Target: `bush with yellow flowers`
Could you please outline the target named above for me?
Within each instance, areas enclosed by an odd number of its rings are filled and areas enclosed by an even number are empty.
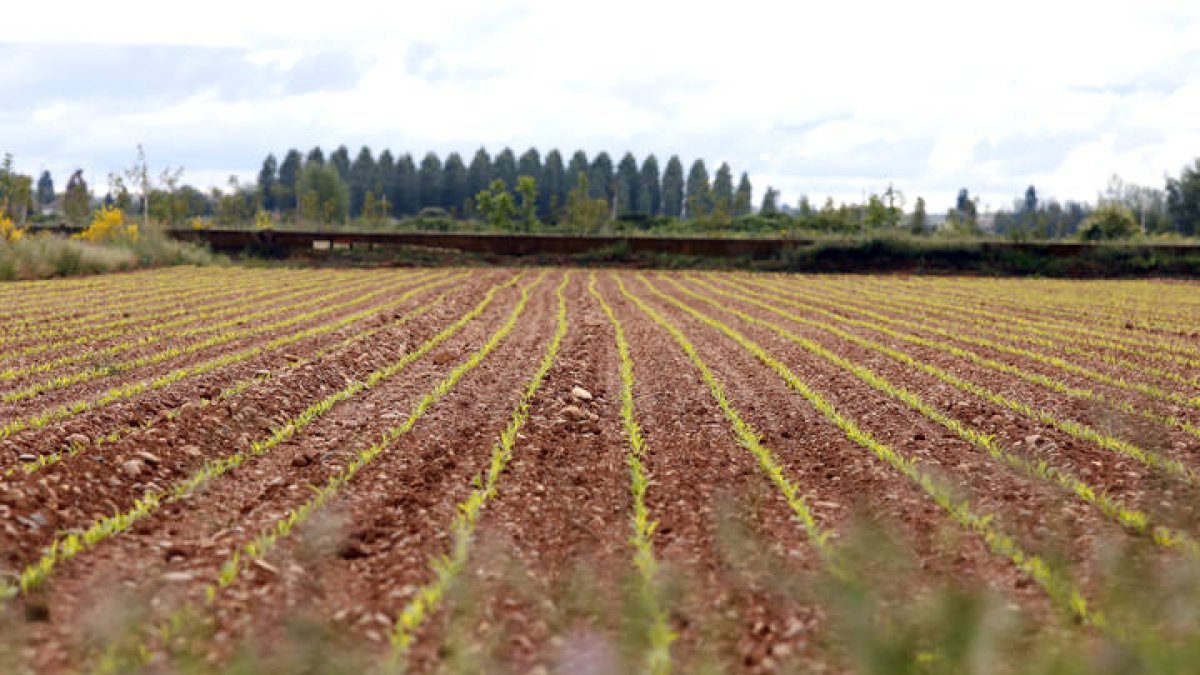
[[[26,232],[22,229],[14,224],[13,220],[6,215],[0,215],[0,241],[14,242],[20,239]]]
[[[131,242],[139,241],[140,236],[138,225],[126,221],[122,209],[110,206],[106,206],[97,212],[90,225],[82,232],[73,237],[95,243],[124,241]]]
[[[255,230],[269,230],[273,228],[273,219],[270,213],[260,210],[255,215],[254,224]]]

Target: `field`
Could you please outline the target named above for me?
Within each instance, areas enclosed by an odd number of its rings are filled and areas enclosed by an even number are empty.
[[[1197,579],[1200,545],[1200,287],[1191,282],[1042,280],[522,269],[295,270],[179,268],[0,287],[0,672],[538,672],[542,673],[861,672],[1083,673],[1190,672],[1200,654]]]

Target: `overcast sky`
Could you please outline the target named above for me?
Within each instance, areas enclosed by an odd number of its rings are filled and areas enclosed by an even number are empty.
[[[133,163],[135,143],[144,142],[152,170],[182,165],[186,182],[209,187],[236,173],[251,180],[266,153],[342,144],[413,153],[460,151],[468,159],[477,147],[549,150],[647,154],[705,159],[711,173],[722,160],[751,175],[757,201],[768,184],[781,189],[784,200],[854,199],[892,183],[912,200],[924,194],[932,211],[944,210],[959,187],[967,187],[993,208],[1008,204],[1032,182],[1044,197],[1093,200],[1112,173],[1154,187],[1200,154],[1200,2],[1018,0],[759,2],[712,3],[608,0],[525,2],[226,2],[25,2],[5,8],[6,42],[0,44],[0,151],[12,152],[21,171],[51,170],[61,191],[71,169],[84,168],[93,187],[102,190],[107,172]]]

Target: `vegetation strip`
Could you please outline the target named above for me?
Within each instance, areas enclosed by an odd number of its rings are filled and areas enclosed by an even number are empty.
[[[475,476],[472,482],[474,488],[468,498],[457,505],[456,515],[451,525],[451,554],[437,557],[429,564],[435,577],[417,589],[412,599],[398,614],[390,639],[392,650],[389,659],[392,671],[405,670],[407,656],[419,630],[430,613],[437,609],[447,591],[462,573],[468,559],[478,519],[487,502],[497,493],[500,479],[512,457],[518,434],[529,418],[531,404],[556,361],[560,348],[569,328],[566,299],[563,293],[571,274],[568,270],[555,290],[558,306],[555,331],[533,376],[529,381],[507,425],[492,448],[489,466],[485,474]]]
[[[1014,315],[939,302],[929,298],[908,297],[898,298],[891,294],[869,291],[856,286],[851,293],[860,293],[851,301],[859,300],[864,294],[888,305],[908,306],[907,312],[915,308],[919,311],[950,315],[953,320],[971,324],[980,330],[989,331],[1009,339],[1046,343],[1066,350],[1080,356],[1090,357],[1097,356],[1092,352],[1072,347],[1072,343],[1136,354],[1149,359],[1186,365],[1194,367],[1200,365],[1200,359],[1190,358],[1182,354],[1200,355],[1200,351],[1179,343],[1140,338],[1126,334],[1118,335],[1081,327],[1078,320],[1071,322],[1037,322]],[[847,292],[844,288],[833,291],[846,298]],[[1005,330],[1014,326],[1020,326],[1015,330]],[[1130,345],[1139,345],[1147,349],[1140,349]],[[1000,327],[987,327],[986,324],[994,324]]]
[[[975,352],[949,344],[894,330],[878,323],[848,317],[804,303],[792,301],[783,296],[749,290],[742,284],[726,282],[728,286],[736,288],[756,297],[765,297],[797,307],[816,312],[846,324],[862,327],[916,345],[944,352],[967,360],[982,367],[1007,374],[1075,398],[1094,401],[1129,414],[1139,416],[1159,424],[1176,429],[1200,438],[1200,428],[1174,415],[1163,415],[1149,409],[1138,407],[1127,401],[1112,398],[1089,389],[1071,386],[1040,373],[1030,372],[1016,366],[983,356]],[[855,309],[854,312],[888,324],[915,325],[919,330],[923,325],[898,320],[866,310]],[[695,277],[688,277],[718,293],[727,293]]]
[[[980,536],[992,552],[1007,559],[1019,570],[1037,583],[1056,604],[1068,610],[1082,621],[1107,632],[1112,632],[1103,615],[1090,609],[1085,598],[1072,581],[1041,558],[1024,550],[1014,538],[992,525],[994,515],[977,513],[966,499],[957,499],[950,488],[919,469],[916,463],[875,438],[842,413],[759,345],[725,324],[658,290],[645,277],[639,277],[647,289],[695,319],[722,333],[758,359],[782,378],[786,384],[835,425],[852,441],[866,449],[917,485],[960,526]],[[636,302],[657,322],[678,331],[667,319],[636,296],[626,291],[627,295]],[[677,341],[683,335],[679,331]]]
[[[479,365],[513,330],[528,304],[531,292],[545,279],[547,272],[543,271],[535,281],[522,287],[520,299],[502,326],[488,338],[482,347],[457,366],[418,401],[404,422],[384,431],[376,443],[355,453],[354,458],[319,487],[310,487],[315,494],[302,505],[292,510],[258,533],[253,539],[237,549],[220,568],[216,580],[205,588],[206,604],[214,605],[220,592],[235,582],[242,571],[255,561],[263,558],[272,551],[281,538],[285,538],[331,498],[364,467],[389,449],[390,445],[411,430],[429,408],[453,389],[462,377]],[[185,606],[177,610],[154,631],[164,643],[171,640],[174,632],[190,612],[190,608]],[[118,644],[111,644],[95,673],[100,674],[120,672],[125,665],[119,659]],[[455,324],[460,327],[469,321],[468,316],[478,316],[500,289],[515,284],[525,273],[521,273],[504,284],[491,288],[483,301]],[[143,644],[136,651],[142,659],[148,658],[149,652]]]
[[[1034,315],[1030,321],[1045,325],[1066,321],[1068,330],[1076,326],[1079,319],[1084,317],[1090,323],[1109,326],[1107,330],[1092,329],[1098,334],[1108,334],[1119,340],[1128,335],[1120,330],[1135,326],[1144,330],[1161,331],[1179,336],[1192,334],[1197,316],[1194,312],[1172,312],[1170,318],[1162,319],[1162,306],[1157,309],[1150,307],[1152,298],[1143,293],[1126,294],[1125,305],[1103,306],[1072,293],[1074,300],[1070,306],[1053,306],[1039,299],[1036,287],[1031,293],[1027,284],[1020,288],[1006,284],[1002,286],[993,281],[988,288],[966,288],[946,283],[937,284],[933,290],[941,297],[959,298],[962,302],[965,310],[975,313],[985,312],[984,307],[996,306]],[[1171,302],[1180,303],[1181,296],[1171,296]],[[1154,288],[1154,293],[1161,293],[1165,288]],[[1015,290],[1018,300],[1009,299]],[[1140,317],[1132,312],[1143,313]],[[969,308],[968,303],[977,305]]]
[[[142,367],[163,362],[249,337],[253,337],[291,326],[338,311],[345,308],[366,303],[378,296],[389,292],[389,288],[376,288],[346,301],[334,302],[310,311],[292,315],[285,319],[264,325],[227,331],[193,343],[159,350],[151,354],[117,364],[95,367],[69,374],[55,377],[18,389],[0,394],[0,402],[10,404],[30,398],[46,392],[67,387]],[[294,306],[298,308],[326,304],[332,299],[358,292],[360,288],[373,286],[365,281],[361,286],[327,293]]]
[[[122,324],[123,327],[107,329],[100,332],[85,332],[81,335],[76,331],[65,331],[71,336],[49,341],[44,340],[12,350],[6,356],[0,356],[0,362],[33,355],[56,349],[75,347],[115,337],[121,337],[135,330],[123,325],[140,321],[144,318],[140,317],[120,321],[110,325]],[[165,331],[192,323],[205,316],[197,317],[191,309],[184,307],[177,311],[164,314],[159,318],[179,317],[170,320],[135,329],[139,332],[152,332]],[[200,326],[174,333],[184,335],[196,334],[216,330],[213,326],[201,322]],[[256,293],[250,296],[243,296],[233,304],[243,304],[254,301],[261,295]],[[326,286],[329,283],[319,281],[300,286],[301,289],[314,289]],[[278,288],[263,292],[268,296],[280,294]]]
[[[304,329],[292,334],[276,338],[267,342],[190,366],[183,367],[154,379],[113,388],[98,398],[88,401],[80,401],[59,406],[30,417],[14,420],[0,426],[0,440],[25,430],[43,428],[52,423],[86,411],[96,410],[118,401],[129,399],[139,394],[163,388],[185,379],[217,370],[281,348],[308,338],[332,332],[402,304],[402,300],[394,300],[379,306],[371,307],[329,323]]]
[[[1200,386],[1198,377],[1185,377],[1173,371],[1143,364],[1102,352],[1096,349],[1116,349],[1136,354],[1152,360],[1172,362],[1192,367],[1200,366],[1200,361],[1176,355],[1131,349],[1119,343],[1091,338],[1065,337],[1054,331],[1036,331],[1053,337],[1040,337],[1002,328],[986,327],[977,322],[955,316],[950,320],[913,322],[864,308],[859,298],[835,292],[838,310],[849,304],[851,311],[868,314],[879,320],[933,333],[946,338],[1034,360],[1044,364],[1116,387],[1139,392],[1156,399],[1167,400],[1188,405],[1200,406],[1200,397],[1189,398],[1168,392],[1156,386],[1112,376],[1050,354],[999,342],[982,336],[974,336],[953,328],[960,327],[955,322],[965,322],[977,330],[1016,342],[1023,342],[1059,350],[1071,355],[1100,360],[1115,367],[1193,387]],[[788,292],[812,299],[811,295],[799,292],[780,284],[763,284],[778,289],[783,286]],[[906,299],[880,298],[881,303],[910,304]],[[1015,318],[994,321],[1004,324],[1019,323],[1019,319]],[[1090,350],[1075,346],[1071,343],[1089,345]],[[893,311],[905,311],[891,307]]]
[[[9,329],[4,336],[0,336],[0,345],[8,345],[36,340],[53,344],[66,336],[107,331],[114,334],[148,319],[178,316],[186,313],[192,308],[184,307],[164,313],[160,309],[179,305],[197,298],[211,298],[215,293],[224,299],[215,301],[222,305],[235,305],[239,299],[237,292],[230,292],[230,283],[216,280],[206,284],[186,283],[186,279],[180,279],[179,287],[155,292],[165,299],[149,304],[141,303],[134,305],[121,304],[81,316],[69,316],[80,304],[92,306],[104,300],[100,298],[80,299],[59,313],[41,312],[36,318],[20,321],[7,321],[0,319]],[[267,288],[272,280],[264,278],[253,283],[234,287],[242,290],[241,298],[245,297],[244,291],[262,288],[263,294],[280,293],[278,286]],[[314,287],[320,282],[313,280],[303,286]],[[226,296],[220,292],[229,292]]]
[[[869,339],[848,332],[829,324],[792,313],[740,293],[719,291],[724,295],[738,299],[788,319],[832,334],[870,350],[880,353],[919,370],[972,395],[1052,427],[1081,440],[1093,443],[1106,450],[1125,455],[1145,465],[1189,483],[1196,483],[1198,477],[1195,471],[1177,459],[1167,458],[1128,442],[1100,432],[1091,427],[1072,420],[1061,419],[1046,409],[1041,409],[997,393],[985,387],[966,380],[940,368],[920,361],[910,355]],[[838,318],[836,314],[815,308],[807,307],[818,313]]]
[[[244,324],[263,317],[289,311],[298,306],[289,304],[294,300],[310,297],[317,284],[290,290],[281,295],[278,288],[244,296],[234,302],[182,310],[187,316],[178,320],[137,328],[132,331],[113,331],[113,335],[98,336],[86,336],[85,340],[79,341],[71,340],[76,346],[134,332],[138,334],[136,338],[101,348],[66,354],[58,357],[30,365],[0,370],[0,381],[7,381],[33,374],[42,373],[85,361],[108,358],[130,350],[155,344],[169,338],[187,337],[203,333],[213,332]],[[276,296],[269,308],[248,313],[236,314],[257,301],[272,295]],[[185,325],[190,323],[201,324],[184,330],[165,332],[162,326]],[[56,348],[51,341],[37,345],[47,350]],[[227,317],[220,321],[210,321],[221,317]]]
[[[222,279],[219,275],[207,276],[201,281],[197,281],[198,270],[173,270],[170,278],[158,283],[141,279],[136,291],[121,295],[121,289],[103,285],[76,294],[48,291],[40,301],[30,298],[30,302],[19,305],[11,303],[5,305],[8,311],[0,312],[0,320],[13,325],[29,326],[46,322],[46,318],[79,312],[79,306],[92,307],[103,307],[104,309],[73,318],[80,321],[87,320],[92,321],[130,309],[154,306],[185,291],[189,297],[210,292],[214,289],[230,287],[230,281],[237,283],[242,281],[257,282],[268,278],[266,274],[252,275],[235,275],[233,279]]]
[[[658,521],[651,521],[645,501],[646,493],[651,483],[643,462],[647,453],[645,440],[636,417],[634,390],[635,385],[634,364],[622,323],[596,287],[596,277],[594,272],[590,275],[588,291],[597,301],[613,328],[620,361],[619,372],[622,383],[621,398],[621,417],[629,448],[625,458],[630,470],[630,488],[633,506],[632,525],[633,529],[634,565],[638,572],[638,596],[652,618],[649,634],[649,647],[645,657],[644,672],[661,675],[671,672],[670,645],[677,637],[671,629],[668,616],[658,599],[659,566],[653,551],[653,535]]]
[[[623,296],[633,302],[639,309],[673,337],[700,373],[714,399],[731,425],[734,436],[738,443],[752,454],[767,477],[781,493],[829,571],[837,577],[845,581],[851,580],[849,571],[840,560],[836,550],[829,541],[831,534],[820,526],[797,487],[786,477],[783,466],[770,449],[763,445],[761,434],[745,421],[729,399],[721,382],[702,359],[694,346],[680,330],[660,313],[628,290],[620,277],[614,277]]]
[[[499,291],[515,284],[520,278],[519,274],[503,284],[493,286],[475,307],[413,351],[405,353],[401,358],[315,403],[273,430],[267,438],[254,442],[248,450],[236,452],[219,460],[208,462],[195,473],[166,490],[147,493],[126,511],[98,519],[81,534],[72,533],[55,540],[40,560],[24,568],[18,576],[18,586],[0,585],[0,598],[11,597],[40,586],[61,563],[107,539],[128,529],[131,525],[157,510],[160,506],[177,501],[214,479],[269,451],[321,417],[336,405],[390,378],[449,338],[481,314],[491,303]]]
[[[9,478],[19,472],[30,474],[75,456],[84,450],[116,442],[133,432],[155,427],[154,420],[139,425],[116,430],[94,440],[91,445],[71,444],[59,451],[40,455],[35,460],[21,463],[0,473],[0,478]],[[425,304],[387,325],[374,327],[357,333],[333,345],[317,351],[311,356],[289,363],[285,370],[291,371],[318,360],[328,354],[363,340],[387,328],[400,326],[428,312],[441,303],[450,292],[446,291]],[[213,400],[202,399],[199,404],[203,407],[234,398],[263,382],[277,377],[278,373],[269,372],[239,381],[223,389]],[[424,291],[462,279],[470,272],[463,272],[448,278],[440,278],[426,283],[405,293],[397,302],[402,302]],[[182,405],[166,413],[166,420],[174,419],[181,413]]]
[[[994,459],[1028,476],[1053,483],[1100,511],[1107,518],[1137,534],[1150,535],[1155,543],[1168,548],[1177,548],[1193,559],[1200,560],[1200,544],[1186,533],[1163,526],[1152,524],[1144,512],[1130,507],[1081,480],[1068,471],[1052,466],[1044,460],[1033,461],[996,443],[995,436],[985,434],[956,420],[908,389],[894,384],[882,376],[829,350],[818,343],[795,334],[779,325],[722,305],[715,300],[690,290],[673,279],[667,278],[668,283],[685,294],[750,323],[767,329],[850,373],[873,388],[896,399],[954,433],[965,441],[986,452]]]
[[[473,370],[499,346],[515,328],[527,306],[532,292],[548,275],[544,270],[533,282],[522,287],[520,299],[505,321],[478,350],[457,366],[418,401],[404,422],[384,431],[377,442],[356,452],[350,462],[331,476],[324,485],[312,488],[314,495],[302,505],[292,510],[258,533],[253,539],[235,551],[223,564],[215,581],[205,588],[206,601],[210,606],[215,603],[220,592],[235,582],[241,572],[256,560],[262,559],[274,549],[280,539],[289,536],[296,526],[305,522],[313,513],[327,502],[364,467],[388,450],[400,438],[412,429],[429,408],[451,391],[466,374]],[[169,639],[171,627],[180,622],[169,619],[158,632],[163,639]],[[510,281],[506,286],[516,282],[518,277]],[[177,615],[187,612],[186,606]]]

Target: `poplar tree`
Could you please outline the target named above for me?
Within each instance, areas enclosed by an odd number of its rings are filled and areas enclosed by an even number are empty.
[[[708,173],[703,160],[698,158],[693,163],[689,171],[686,184],[686,218],[691,219],[702,217],[710,213],[712,204]]]
[[[640,176],[636,160],[631,153],[627,152],[622,158],[617,168],[616,177],[615,206],[617,215],[624,215],[644,212],[639,208],[640,188]]]
[[[662,209],[663,215],[674,218],[681,218],[683,214],[684,190],[684,176],[682,164],[678,156],[673,155],[669,158],[664,171],[662,181]]]
[[[662,214],[662,190],[657,159],[651,154],[644,159],[640,172],[639,185],[640,190],[638,204],[640,212],[652,217]]]
[[[733,200],[733,214],[735,217],[747,215],[751,213],[753,196],[752,191],[752,187],[746,172],[742,172]]]

